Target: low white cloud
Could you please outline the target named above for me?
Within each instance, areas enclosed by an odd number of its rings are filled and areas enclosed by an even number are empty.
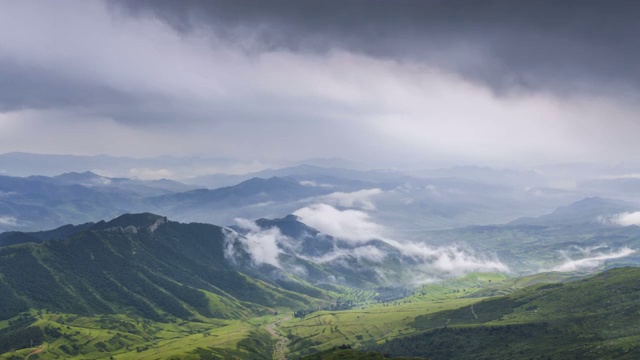
[[[254,222],[250,220],[242,218],[236,218],[235,221],[238,226],[243,229],[248,230],[251,232],[257,232],[261,231],[261,228]]]
[[[320,183],[313,181],[307,180],[303,180],[299,182],[300,185],[305,186],[312,187],[329,188],[333,188],[333,185],[330,184]]]
[[[307,257],[299,255],[298,256],[315,263],[327,263],[342,259],[354,258],[358,260],[366,260],[380,263],[386,258],[388,254],[373,245],[366,245],[364,246],[360,246],[353,248],[334,248],[331,252],[319,257]]]
[[[337,206],[347,208],[357,208],[368,211],[375,210],[375,206],[371,199],[373,197],[377,195],[382,194],[382,190],[378,188],[374,188],[372,189],[365,189],[349,193],[343,192],[334,192],[321,198],[321,202]]]
[[[356,258],[361,259],[365,259],[377,262],[381,262],[386,258],[387,254],[383,251],[374,246],[368,245],[366,246],[358,247],[353,249],[352,253]]]
[[[616,251],[606,252],[593,252],[607,246],[597,246],[599,247],[587,248],[581,248],[580,251],[585,257],[578,259],[572,259],[568,252],[561,252],[561,255],[566,259],[563,263],[554,267],[552,271],[567,272],[592,269],[601,265],[608,260],[626,257],[636,252],[636,250],[626,247],[620,249]]]
[[[635,212],[628,212],[617,214],[612,216],[600,217],[600,221],[607,224],[611,224],[623,226],[629,226],[633,225],[640,226],[640,210]]]
[[[314,204],[295,211],[294,214],[300,218],[302,222],[324,233],[350,242],[356,244],[383,237],[384,228],[372,221],[367,213],[362,211],[349,209],[347,210],[340,210],[328,204]]]
[[[166,178],[170,179],[174,178],[174,174],[170,170],[166,169],[137,168],[133,168],[129,170],[129,176],[135,178],[143,180],[154,180]]]
[[[251,257],[253,263],[257,265],[266,264],[281,268],[278,257],[281,252],[279,245],[288,242],[287,237],[282,234],[278,228],[261,229],[259,226],[250,220],[238,218],[234,220],[238,226],[247,231],[246,235],[241,235],[234,231],[228,229],[225,233],[225,239],[226,243],[225,250],[225,255],[232,260],[237,256],[234,245],[239,243]]]
[[[17,218],[16,218],[12,216],[0,216],[0,226],[19,226],[19,222],[18,222]]]
[[[299,210],[294,213],[306,224],[324,233],[350,242],[355,247],[350,249],[336,249],[322,257],[313,260],[317,262],[329,262],[350,256],[380,262],[388,255],[384,250],[366,243],[374,239],[380,240],[398,250],[402,256],[413,259],[415,265],[413,270],[422,277],[426,276],[457,275],[473,272],[482,271],[508,272],[509,268],[494,255],[484,255],[476,254],[473,250],[455,246],[433,247],[423,243],[398,241],[384,236],[384,228],[372,221],[367,213],[359,210],[340,210],[326,204],[316,204]]]

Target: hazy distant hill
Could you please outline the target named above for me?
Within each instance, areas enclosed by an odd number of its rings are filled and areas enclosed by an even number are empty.
[[[88,170],[100,170],[109,174],[128,177],[150,173],[160,172],[164,173],[169,172],[175,176],[182,177],[204,169],[215,169],[222,172],[225,168],[243,163],[236,160],[224,158],[182,157],[164,156],[145,158],[122,157],[105,155],[87,156],[39,154],[18,152],[0,154],[0,174],[15,176],[25,176],[38,175],[53,176],[66,172],[84,172]]]
[[[52,177],[42,176],[16,177],[0,176],[0,230],[11,230],[26,231],[51,228],[70,223],[83,223],[113,217],[126,212],[150,211],[157,210],[144,203],[143,199],[150,196],[164,195],[192,189],[193,187],[167,179],[147,181],[123,178],[110,178],[101,176],[91,172],[74,173],[72,172]]]
[[[296,181],[288,180],[276,177],[266,179],[260,178],[253,178],[235,185],[212,190],[206,189],[200,189],[145,199],[145,203],[151,208],[180,220],[197,221],[213,223],[232,223],[235,218],[240,217],[251,219],[264,216],[276,216],[280,214],[294,212],[300,205],[298,201],[330,193],[334,190],[329,188],[305,186]]]
[[[559,208],[549,214],[543,215],[536,218],[524,218],[511,222],[510,225],[538,225],[547,226],[560,225],[565,226],[567,225],[602,224],[603,217],[611,216],[627,212],[637,211],[640,210],[640,206],[623,201],[596,197],[590,197]]]
[[[74,184],[88,187],[103,188],[118,188],[127,191],[131,191],[146,196],[155,196],[184,191],[193,190],[194,186],[188,185],[172,180],[167,179],[151,180],[141,180],[125,178],[111,178],[98,175],[92,172],[87,171],[82,173],[74,172],[66,173],[52,177],[40,176],[29,176],[27,179],[53,183],[61,185],[70,185]]]
[[[455,166],[448,168],[444,168],[414,171],[409,172],[410,175],[425,178],[455,178],[472,180],[495,184],[505,184],[525,186],[537,186],[544,185],[547,180],[543,174],[532,170],[528,170],[494,169],[488,167],[470,166]]]
[[[389,182],[396,183],[401,182],[405,176],[402,172],[394,171],[368,170],[357,170],[345,168],[333,167],[324,167],[306,164],[302,164],[294,166],[275,169],[268,169],[241,175],[216,174],[199,176],[183,180],[189,184],[199,185],[212,188],[232,185],[255,177],[262,178],[280,177],[281,178],[291,178],[294,180],[318,180],[324,178],[338,180],[344,183],[347,180],[351,182],[363,182],[370,185],[372,184]],[[320,180],[319,184],[324,183]],[[332,184],[331,180],[328,184]]]
[[[130,190],[113,187],[92,187],[76,184],[62,184],[40,178],[24,178],[0,176],[0,217],[6,221],[0,223],[0,230],[27,230],[52,228],[71,223],[83,223],[116,216],[124,212],[139,210],[141,195]]]
[[[435,245],[454,243],[460,243],[482,252],[495,252],[512,270],[520,273],[546,271],[556,269],[591,271],[612,266],[640,265],[638,242],[640,238],[640,226],[623,226],[610,220],[618,214],[639,209],[637,205],[616,200],[593,197],[584,199],[558,208],[550,213],[536,218],[522,218],[504,225],[467,226],[448,230],[430,232],[425,235],[426,241]]]
[[[261,178],[253,178],[240,183],[236,185],[210,190],[206,189],[199,189],[176,194],[161,196],[148,199],[153,205],[162,206],[177,204],[177,206],[186,205],[191,206],[195,205],[202,206],[217,204],[221,206],[233,206],[244,205],[248,203],[257,203],[267,201],[287,201],[300,198],[322,194],[330,192],[329,190],[321,188],[304,186],[294,181],[289,181],[276,177],[272,177],[267,179]]]

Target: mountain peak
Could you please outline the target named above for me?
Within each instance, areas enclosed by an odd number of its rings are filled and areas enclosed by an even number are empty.
[[[290,214],[281,219],[281,220],[291,222],[295,221],[296,222],[300,222],[300,217],[297,216],[292,214]]]
[[[79,179],[77,178],[84,179],[98,178],[102,177],[90,171],[86,171],[84,172],[67,172],[54,177],[55,178],[70,178]]]
[[[166,217],[150,213],[138,213],[134,214],[126,213],[100,226],[100,228],[106,229],[111,228],[120,227],[125,229],[131,227],[138,229],[139,228],[147,228],[153,232],[161,225],[168,221]]]
[[[64,173],[60,175],[52,177],[55,181],[64,184],[78,184],[88,186],[98,186],[107,185],[111,184],[111,179],[99,175],[90,171],[86,171],[84,172],[70,172]]]
[[[626,211],[634,207],[632,204],[619,200],[609,199],[595,196],[593,197],[588,197],[559,208],[554,211],[554,213],[572,213],[576,211],[586,211],[588,210],[610,212],[615,211],[619,212]]]

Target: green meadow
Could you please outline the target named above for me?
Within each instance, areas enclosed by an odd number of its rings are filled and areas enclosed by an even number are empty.
[[[352,309],[311,311],[302,317],[293,317],[292,309],[282,308],[272,309],[272,314],[233,320],[197,316],[187,320],[154,321],[132,314],[93,315],[89,316],[33,310],[0,322],[0,333],[9,334],[3,338],[11,340],[11,331],[15,328],[22,342],[32,336],[32,343],[20,350],[4,352],[0,359],[270,359],[382,359],[384,355],[410,358],[455,359],[530,358],[537,359],[572,358],[573,354],[580,354],[581,358],[611,358],[634,359],[639,352],[640,334],[640,268],[623,268],[609,271],[590,277],[556,273],[546,273],[517,278],[502,274],[479,273],[399,290],[397,299],[381,302],[379,295],[389,289],[377,291],[344,290],[339,301],[353,303]],[[225,305],[215,296],[209,296],[212,309]]]
[[[243,359],[248,357],[270,359],[272,350],[272,340],[263,327],[274,318],[269,316],[254,318],[249,321],[234,320],[184,321],[170,323],[154,322],[146,319],[121,315],[108,315],[87,317],[67,314],[49,313],[39,313],[34,311],[29,314],[37,320],[30,326],[41,328],[44,333],[44,341],[32,347],[10,352],[0,355],[0,359],[48,358],[69,359],[164,359],[173,358],[188,359],[237,357]],[[0,326],[8,327],[8,321],[3,321]]]

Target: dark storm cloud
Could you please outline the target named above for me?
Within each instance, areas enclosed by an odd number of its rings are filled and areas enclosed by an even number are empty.
[[[0,112],[7,112],[28,109],[43,109],[61,107],[76,107],[109,109],[113,111],[118,108],[130,106],[136,102],[130,95],[104,85],[74,80],[62,75],[57,74],[52,70],[18,63],[14,61],[2,61],[0,56]]]
[[[399,162],[448,161],[523,163],[573,161],[587,157],[601,161],[633,160],[640,148],[635,135],[640,129],[637,117],[638,80],[636,2],[462,1],[294,1],[245,2],[141,1],[29,0],[0,2],[0,151],[30,151],[81,154],[107,153],[120,155],[201,154],[249,159],[264,158],[299,160],[316,157],[342,157],[394,166]]]
[[[202,1],[149,1],[115,2],[118,8],[136,16],[154,15],[170,24],[178,31],[187,32],[206,27],[220,36],[232,40],[250,33],[257,39],[247,51],[256,51],[256,44],[264,50],[283,48],[296,51],[324,52],[337,48],[343,48],[373,56],[417,60],[460,73],[469,78],[487,83],[495,89],[574,91],[607,91],[606,87],[639,89],[640,81],[640,43],[637,39],[640,34],[640,1],[519,1],[507,0],[485,1],[470,0],[464,1]]]
[[[172,99],[159,96],[144,96],[144,94],[123,91],[98,82],[71,78],[62,74],[58,74],[53,70],[7,61],[0,60],[0,112],[10,112],[24,110],[42,110],[62,108],[69,108],[86,115],[107,116],[122,122],[131,124],[160,123],[170,123],[184,114],[184,110],[177,110],[172,107]],[[206,117],[205,115],[192,113],[190,117],[194,119]]]

